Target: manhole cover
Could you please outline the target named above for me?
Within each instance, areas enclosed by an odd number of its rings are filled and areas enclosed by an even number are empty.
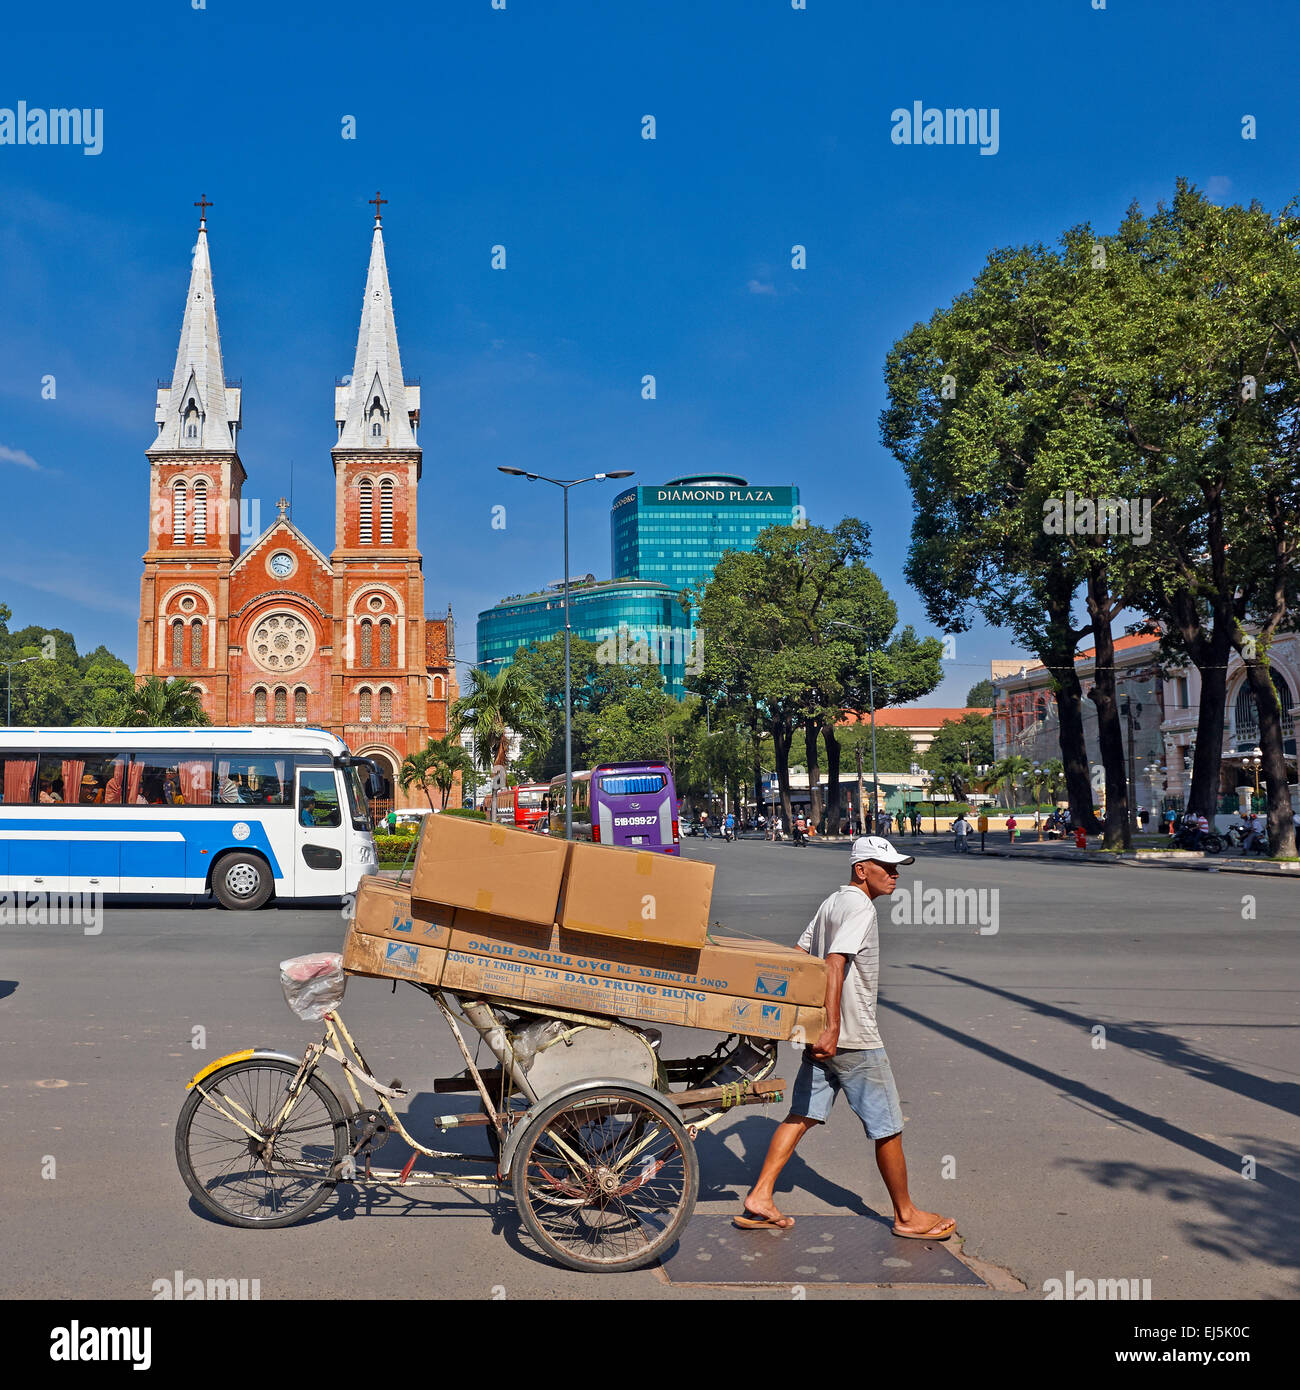
[[[796,1225],[786,1230],[745,1231],[734,1226],[730,1217],[695,1216],[673,1252],[661,1264],[672,1284],[746,1284],[961,1285],[987,1287],[986,1283],[944,1243],[895,1238],[887,1224],[850,1215],[796,1215]]]

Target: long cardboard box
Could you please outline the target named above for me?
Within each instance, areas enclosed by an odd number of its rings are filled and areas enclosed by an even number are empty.
[[[714,866],[651,851],[575,842],[570,849],[558,921],[564,927],[588,934],[654,942],[685,947],[703,947],[707,941]],[[466,905],[498,915],[512,915],[498,908]]]
[[[406,979],[499,998],[661,1024],[696,1027],[714,1031],[800,1042],[812,1041],[824,1029],[824,1010],[771,999],[753,999],[512,959],[471,954],[406,940],[367,935],[350,927],[345,944],[343,966],[348,973],[385,978]]]
[[[424,817],[410,885],[411,896],[418,901],[493,913],[528,922],[548,924],[555,920],[570,844],[498,825],[449,815]]]
[[[574,932],[559,926],[532,925],[465,910],[412,902],[405,887],[383,879],[367,877],[359,888],[355,920],[357,932],[396,940],[609,977],[759,999],[774,999],[797,1005],[822,1005],[825,998],[825,966],[822,960],[799,950],[755,939],[719,937],[696,950]]]
[[[645,1022],[691,1027],[803,1043],[818,1037],[826,1024],[822,1008],[675,988],[557,969],[351,933],[344,949],[344,967],[349,973],[384,978],[408,979],[507,1000],[516,1000]]]

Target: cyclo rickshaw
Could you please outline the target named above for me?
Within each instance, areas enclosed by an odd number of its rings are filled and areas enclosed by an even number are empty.
[[[325,1022],[324,1037],[299,1056],[254,1048],[218,1059],[193,1077],[177,1123],[175,1145],[180,1174],[199,1205],[224,1223],[243,1228],[278,1228],[300,1222],[323,1204],[339,1183],[406,1188],[511,1189],[525,1228],[543,1251],[565,1266],[580,1271],[632,1270],[651,1263],[672,1248],[691,1217],[698,1190],[698,1162],[692,1141],[733,1107],[780,1101],[785,1082],[768,1079],[778,1057],[775,1041],[732,1034],[707,1054],[670,1062],[661,1058],[659,1031],[600,1015],[460,992],[405,980],[431,997],[448,1024],[465,1068],[434,1083],[435,1092],[477,1092],[479,1110],[435,1117],[440,1132],[473,1125],[485,1128],[490,1156],[433,1150],[410,1135],[393,1105],[411,1093],[398,1081],[378,1081],[338,1012],[346,980],[340,956],[321,954],[282,963],[286,1000],[301,1018]],[[394,1132],[412,1149],[402,1168],[376,1169],[371,1157]],[[488,1165],[482,1177],[414,1170],[421,1156],[438,1162]],[[466,1040],[466,1028],[479,1037],[496,1065],[480,1070]],[[326,1058],[340,1065],[348,1092],[343,1096],[321,1070]]]

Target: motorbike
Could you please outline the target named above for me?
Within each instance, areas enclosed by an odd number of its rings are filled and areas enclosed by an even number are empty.
[[[1219,854],[1224,846],[1223,838],[1212,829],[1200,837],[1200,844],[1197,843],[1197,826],[1184,824],[1179,827],[1174,839],[1175,846],[1185,849],[1199,849],[1208,854]]]
[[[1227,827],[1223,837],[1228,845],[1245,853],[1257,852],[1267,854],[1267,840],[1265,836],[1262,843],[1253,837],[1253,833],[1248,825],[1238,822]]]

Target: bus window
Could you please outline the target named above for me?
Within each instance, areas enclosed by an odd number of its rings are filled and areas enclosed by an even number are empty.
[[[282,806],[291,804],[295,759],[287,753],[257,756],[217,753],[217,800],[223,803]]]
[[[7,805],[32,804],[34,800],[33,788],[37,766],[37,757],[10,753],[0,753],[0,801]]]
[[[333,769],[304,769],[300,778],[299,823],[309,828],[338,827],[343,823],[335,774]]]

